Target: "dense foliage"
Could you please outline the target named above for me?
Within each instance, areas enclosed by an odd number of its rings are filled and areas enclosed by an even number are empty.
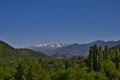
[[[5,54],[2,52],[4,52],[1,47],[3,47],[1,44],[0,47],[0,80],[120,80],[120,63],[119,65],[120,59],[120,50],[118,49],[109,50],[107,46],[103,49],[101,48],[103,47],[99,47],[96,45],[90,47],[89,55],[87,57],[77,56],[66,57],[62,58],[56,57],[46,57],[32,58],[31,56],[21,57],[5,57],[1,56],[1,54]],[[25,56],[24,54],[32,54],[31,52],[24,50],[22,50],[23,52],[18,53]],[[12,54],[11,51],[10,49],[10,54]],[[8,50],[9,52],[9,49],[7,49]],[[34,56],[36,56],[35,54]],[[6,54],[7,56],[7,53]]]

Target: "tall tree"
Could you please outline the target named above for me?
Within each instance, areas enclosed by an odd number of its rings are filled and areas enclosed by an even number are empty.
[[[120,53],[119,49],[116,49],[115,52],[115,61],[117,71],[119,68],[119,62],[120,58],[119,60],[120,54]]]
[[[88,56],[89,61],[88,65],[89,63],[89,69],[92,70],[93,70],[93,52],[94,54],[93,46],[90,46],[89,57]]]
[[[102,47],[99,47],[98,58],[98,70],[99,72],[102,68],[103,55],[102,51]]]
[[[105,46],[104,49],[104,60],[108,60],[109,59],[109,55],[108,46]]]
[[[95,46],[94,44],[93,49],[94,49],[93,58],[93,68],[96,72],[97,71],[98,61],[98,55],[99,49],[96,44]]]

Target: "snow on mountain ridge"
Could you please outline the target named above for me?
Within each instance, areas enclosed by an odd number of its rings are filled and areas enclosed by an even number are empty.
[[[46,48],[44,47],[51,48],[60,48],[68,45],[66,44],[62,44],[56,43],[58,44],[39,44],[34,46],[34,47],[41,48]]]

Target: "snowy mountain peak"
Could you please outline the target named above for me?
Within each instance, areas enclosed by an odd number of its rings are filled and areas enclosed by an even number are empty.
[[[41,48],[60,48],[68,45],[66,44],[62,44],[56,43],[58,44],[39,44],[34,46],[34,47]]]

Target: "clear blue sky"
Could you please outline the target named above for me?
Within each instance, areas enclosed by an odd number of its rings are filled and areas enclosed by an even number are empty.
[[[120,38],[120,0],[0,0],[0,39],[9,43],[15,47],[22,47],[35,44],[42,43],[85,43],[97,40],[119,40]]]

